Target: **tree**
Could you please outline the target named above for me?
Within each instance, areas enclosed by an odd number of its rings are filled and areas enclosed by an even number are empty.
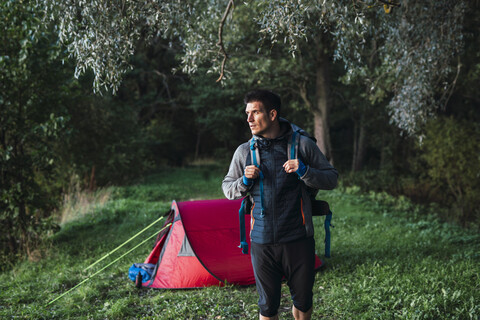
[[[43,234],[55,228],[55,224],[49,218],[50,212],[55,206],[55,197],[51,197],[57,187],[55,165],[58,160],[56,148],[59,137],[65,133],[63,127],[67,118],[61,102],[65,100],[68,89],[65,85],[67,79],[71,76],[61,64],[60,49],[55,40],[44,29],[39,18],[39,13],[30,1],[0,1],[0,8],[2,15],[0,26],[2,41],[0,52],[0,210],[0,241],[3,254],[11,256],[21,252],[29,252],[39,240]]]
[[[354,154],[353,169],[359,169],[365,146],[365,127],[369,120],[369,110],[383,108],[384,101],[388,98],[387,107],[392,122],[409,135],[418,134],[421,126],[427,118],[433,115],[435,110],[445,105],[457,78],[452,76],[452,59],[457,55],[462,47],[462,21],[465,9],[465,3],[456,1],[419,2],[403,0],[396,6],[387,10],[383,5],[379,6],[377,1],[367,1],[364,5],[360,2],[353,6],[351,2],[325,1],[320,5],[311,1],[285,2],[280,7],[278,2],[269,2],[263,16],[259,18],[263,31],[276,41],[282,35],[293,53],[300,51],[317,52],[330,48],[333,56],[344,63],[346,70],[346,84],[364,83],[366,89],[363,94],[364,98],[358,121],[358,134],[354,140]],[[318,113],[314,111],[314,115],[327,117],[329,108],[325,108],[325,104],[330,105],[328,91],[328,72],[321,66],[323,61],[320,56],[316,60],[316,88]],[[318,35],[320,27],[332,34],[325,42],[325,36],[320,34],[323,44],[319,47]],[[328,144],[328,133],[324,132],[325,140]],[[311,40],[302,46],[302,40]],[[313,105],[306,100],[307,105]],[[317,138],[322,136],[316,133]]]
[[[344,79],[345,84],[362,84],[365,88],[362,93],[363,101],[358,104],[361,110],[358,123],[360,135],[354,141],[354,158],[352,170],[356,171],[362,167],[362,157],[365,146],[363,132],[370,132],[370,135],[385,125],[373,120],[383,115],[385,108],[390,117],[390,122],[400,128],[404,134],[419,136],[427,119],[434,116],[438,110],[445,108],[457,81],[460,69],[459,55],[463,46],[462,24],[466,3],[449,1],[424,3],[405,1],[401,1],[398,8],[394,8],[387,14],[381,10],[370,10],[366,12],[366,37],[359,37],[357,42],[362,44],[360,49],[342,48],[345,52],[343,56],[351,63]],[[350,55],[346,50],[351,50]]]
[[[199,34],[211,24],[216,23],[219,14],[217,1],[210,1],[206,3],[199,1],[182,2],[173,0],[160,2],[152,1],[118,1],[96,0],[80,2],[72,1],[49,0],[38,2],[38,6],[46,12],[45,20],[56,22],[60,41],[67,47],[71,57],[75,58],[77,63],[75,74],[76,78],[91,68],[94,75],[93,87],[95,91],[110,90],[115,93],[118,89],[124,74],[131,69],[130,59],[135,52],[138,41],[152,40],[159,36],[165,38],[182,36],[185,53],[185,65],[188,71],[195,71],[197,66],[188,54],[196,51],[196,47],[204,46],[206,42],[211,42],[214,36],[204,35],[193,39],[189,34],[189,30],[196,29],[195,35]]]
[[[460,62],[455,61],[463,47],[463,20],[465,13],[466,3],[462,1],[452,1],[448,0],[431,2],[421,2],[406,0],[401,0],[399,8],[395,8],[390,14],[379,15],[367,20],[372,22],[380,18],[381,24],[368,32],[377,38],[376,58],[380,62],[372,73],[368,71],[369,63],[360,59],[353,63],[354,69],[349,69],[348,73],[364,79],[364,83],[370,87],[369,99],[373,102],[380,102],[386,98],[389,99],[387,107],[392,122],[409,135],[420,134],[422,126],[428,118],[433,116],[438,109],[444,108],[455,86],[460,68]],[[343,50],[349,50],[346,46]]]
[[[289,47],[292,54],[312,54],[307,60],[314,65],[315,76],[299,82],[299,92],[315,118],[315,133],[321,149],[329,156],[330,150],[328,116],[332,103],[329,68],[332,57],[345,63],[347,79],[359,79],[371,85],[368,98],[380,96],[389,97],[388,108],[392,122],[409,134],[416,134],[419,127],[438,107],[444,105],[455,82],[451,80],[451,60],[462,46],[462,23],[465,1],[446,0],[433,2],[419,2],[411,0],[392,1],[384,7],[385,1],[368,0],[364,2],[338,1],[285,0],[281,1],[261,1],[237,5],[248,7],[242,13],[259,26],[259,32],[272,44],[284,42]],[[181,39],[183,48],[182,61],[183,70],[188,73],[197,71],[199,66],[206,61],[211,61],[211,70],[224,74],[223,69],[226,54],[232,51],[235,44],[225,42],[232,32],[239,31],[232,16],[232,1],[190,1],[186,2],[170,1],[156,2],[95,0],[82,3],[47,0],[44,4],[49,16],[56,21],[60,37],[77,61],[77,75],[91,67],[95,75],[94,88],[108,87],[115,91],[120,83],[122,75],[129,67],[129,57],[134,53],[134,43],[141,38],[149,39],[156,35],[168,38],[173,35]],[[362,55],[368,39],[374,37],[382,39],[373,52],[379,61],[378,66],[370,69],[376,77],[366,78],[369,68]],[[373,15],[365,14],[373,10],[377,13]]]
[[[53,0],[47,2],[46,8],[51,17],[58,22],[60,39],[68,44],[68,49],[77,60],[77,75],[85,71],[88,65],[95,73],[94,89],[98,90],[103,86],[109,85],[116,92],[122,73],[127,70],[129,57],[133,52],[134,44],[141,36],[150,37],[157,33],[164,35],[173,34],[182,36],[184,40],[183,70],[189,73],[196,71],[201,63],[206,60],[215,60],[212,69],[217,70],[223,66],[224,59],[219,60],[219,52],[213,49],[215,31],[221,22],[221,32],[231,7],[232,0],[227,4],[226,11],[215,1],[200,4],[193,1],[180,6],[174,1],[156,5],[152,3],[142,4],[138,2],[125,2],[121,4],[104,1],[94,1],[78,5]],[[330,156],[328,121],[328,111],[330,107],[328,73],[328,51],[324,47],[326,42],[320,36],[316,44],[321,47],[316,58],[318,66],[317,71],[319,75],[316,87],[319,92],[315,106],[312,110],[316,120],[316,132],[320,146],[325,153]],[[223,43],[223,39],[219,39],[222,54],[226,55]],[[277,2],[276,6],[268,6],[273,10],[280,7]],[[95,14],[101,11],[102,15]],[[268,20],[268,11],[265,16]],[[321,35],[322,31],[315,33]]]

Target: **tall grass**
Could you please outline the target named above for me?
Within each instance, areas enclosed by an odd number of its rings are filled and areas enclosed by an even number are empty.
[[[138,290],[127,276],[128,269],[133,262],[142,262],[151,250],[150,244],[143,246],[83,285],[48,307],[46,303],[74,286],[102,266],[98,266],[88,273],[83,269],[120,244],[168,210],[172,200],[223,198],[220,186],[226,168],[200,166],[186,169],[169,169],[146,178],[134,185],[110,188],[105,202],[101,205],[89,205],[89,209],[62,225],[62,229],[51,240],[53,245],[47,249],[44,258],[37,262],[27,261],[15,265],[13,269],[0,275],[0,318],[49,319],[121,319],[136,318],[159,319],[258,319],[257,295],[254,287],[225,286],[191,290]],[[413,205],[404,198],[394,198],[382,193],[360,194],[357,188],[340,188],[334,191],[321,192],[320,197],[329,201],[334,212],[332,235],[332,257],[326,260],[327,267],[316,275],[313,319],[480,319],[480,236],[455,226],[443,223],[435,217],[435,207],[426,208]],[[284,285],[282,291],[281,319],[291,319],[288,287]],[[323,245],[322,217],[315,217],[317,252],[322,257]],[[119,253],[103,264],[113,260]],[[125,247],[124,252],[134,245]]]
[[[77,181],[73,181],[70,185],[69,189],[63,196],[62,204],[58,214],[58,218],[60,225],[64,225],[67,223],[80,218],[87,214],[93,213],[102,208],[109,200],[113,188],[105,188],[94,191],[84,190],[80,187],[80,183]]]

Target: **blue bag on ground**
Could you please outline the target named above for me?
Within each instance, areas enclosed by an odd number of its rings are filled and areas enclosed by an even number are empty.
[[[139,272],[142,276],[142,283],[147,281],[150,280],[154,270],[155,266],[155,264],[145,263],[134,263],[129,269],[129,277],[134,283],[136,280],[136,278]]]

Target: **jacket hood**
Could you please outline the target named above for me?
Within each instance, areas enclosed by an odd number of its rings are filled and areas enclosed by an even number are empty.
[[[302,135],[306,136],[310,138],[316,142],[317,140],[303,129],[296,125],[288,121],[287,119],[281,117],[279,118],[280,128],[280,135],[276,138],[272,139],[268,139],[261,136],[253,135],[253,136],[257,141],[266,140],[277,140],[285,138],[287,136],[291,135],[294,131],[298,132]]]

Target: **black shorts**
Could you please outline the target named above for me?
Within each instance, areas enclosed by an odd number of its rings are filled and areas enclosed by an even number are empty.
[[[272,317],[277,314],[280,303],[282,278],[285,277],[290,290],[291,296],[294,306],[302,312],[306,312],[312,307],[313,301],[313,287],[315,276],[314,268],[315,266],[315,245],[313,236],[288,243],[262,245],[251,242],[251,255],[253,268],[255,276],[257,291],[259,295],[259,304],[261,316]]]

